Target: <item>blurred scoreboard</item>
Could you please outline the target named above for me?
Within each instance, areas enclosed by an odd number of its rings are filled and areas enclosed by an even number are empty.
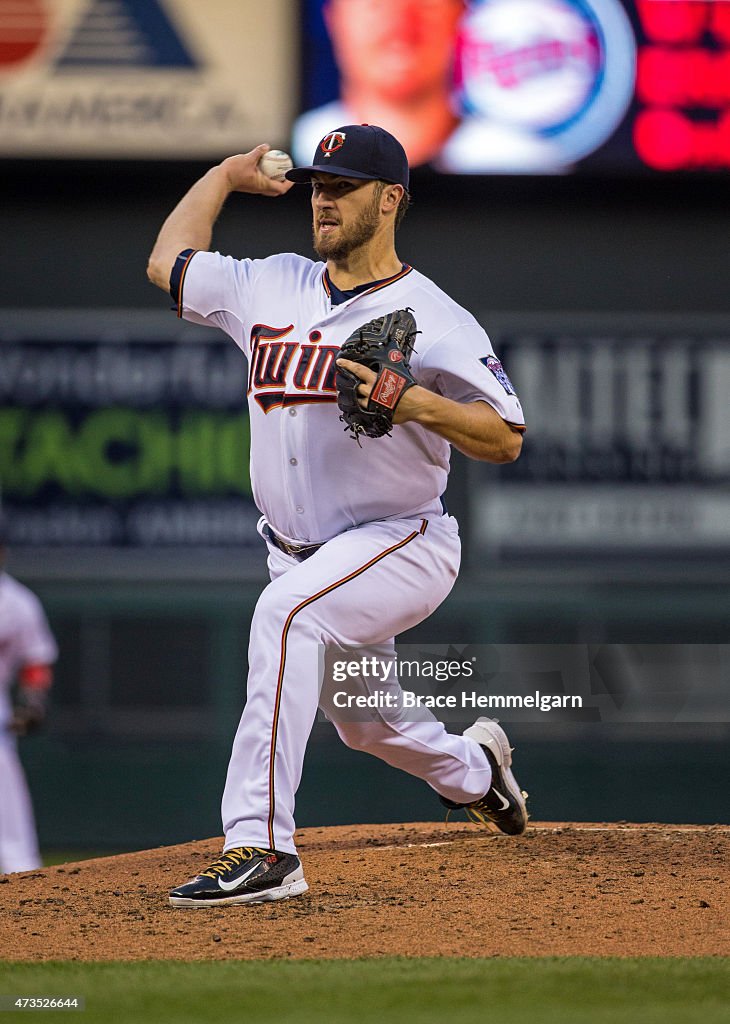
[[[4,0],[0,4],[0,157],[187,159],[213,158],[244,150],[263,140],[294,149],[295,160],[309,162],[316,142],[331,128],[372,119],[397,132],[419,106],[419,91],[438,90],[457,122],[434,154],[412,160],[448,174],[522,174],[723,171],[730,167],[730,0],[327,0],[209,0],[203,5],[190,0]],[[363,64],[373,78],[353,104],[351,82],[362,82]]]
[[[637,112],[633,124],[633,143],[638,158],[648,166],[662,171],[724,169],[730,168],[730,4],[722,0],[710,2],[658,2],[654,0],[641,0],[637,3],[641,30],[635,91]]]
[[[461,6],[463,13],[447,44],[451,49],[450,103],[460,120],[430,163],[439,172],[476,174],[507,173],[538,174],[572,173],[623,174],[726,171],[730,166],[730,0],[474,0]],[[431,0],[421,5],[405,0],[382,3],[374,0],[306,0],[304,28],[302,114],[294,129],[296,159],[309,161],[324,121],[316,113],[331,118],[330,128],[366,119],[367,108],[361,95],[351,107],[341,94],[356,95],[364,72],[357,64],[356,19],[360,19],[360,50],[373,40],[369,58],[394,96],[398,89],[405,100],[397,124],[406,116],[406,56],[409,45],[414,50],[410,75],[440,56],[423,42],[438,9],[454,8],[459,0]],[[348,12],[336,21],[322,12],[329,7]],[[367,86],[379,100],[377,80]],[[404,82],[395,80],[400,66]]]

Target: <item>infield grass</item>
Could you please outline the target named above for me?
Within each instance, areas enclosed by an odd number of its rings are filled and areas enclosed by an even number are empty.
[[[206,1024],[213,1021],[288,1024],[456,1024],[579,1024],[726,1024],[730,1017],[730,958],[650,959],[575,958],[433,959],[385,958],[349,961],[256,961],[101,963],[50,962],[42,965],[0,962],[0,995],[84,996],[85,1012],[64,1012],[65,1019],[78,1019],[81,1024],[96,1022],[134,1022],[138,1024]],[[61,1011],[19,1012],[21,1020],[58,1019]]]

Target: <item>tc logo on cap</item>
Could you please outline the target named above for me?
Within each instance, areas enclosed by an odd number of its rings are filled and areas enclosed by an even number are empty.
[[[342,147],[346,138],[346,134],[342,132],[333,132],[325,136],[320,143],[320,147],[327,157]]]

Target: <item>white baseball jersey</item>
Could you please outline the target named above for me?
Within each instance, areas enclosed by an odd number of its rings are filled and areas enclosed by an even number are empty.
[[[179,280],[178,313],[185,319],[223,329],[249,359],[248,396],[251,430],[251,476],[254,500],[277,534],[290,541],[310,544],[323,542],[364,522],[440,513],[439,499],[447,484],[450,443],[417,423],[398,424],[389,438],[362,438],[361,448],[343,428],[336,402],[335,355],[347,337],[363,323],[396,309],[411,307],[419,329],[410,368],[418,384],[458,402],[486,401],[509,423],[522,428],[525,420],[516,394],[493,351],[488,336],[472,316],[423,275],[405,264],[399,273],[339,304],[333,304],[325,265],[294,254],[281,254],[260,260],[242,259],[201,251],[190,256]]]
[[[5,572],[0,572],[0,731],[4,730],[12,715],[10,695],[10,688],[17,672],[23,666],[29,664],[53,664],[57,658],[58,650],[40,601],[29,589]]]

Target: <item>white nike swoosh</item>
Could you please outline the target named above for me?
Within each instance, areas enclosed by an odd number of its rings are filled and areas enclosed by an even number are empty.
[[[219,877],[218,882],[219,888],[224,891],[231,891],[239,887],[256,869],[259,863],[255,863],[247,872],[232,882],[227,882]]]
[[[496,796],[502,801],[502,806],[501,810],[507,810],[510,806],[510,802],[497,790],[493,786],[493,791]]]

